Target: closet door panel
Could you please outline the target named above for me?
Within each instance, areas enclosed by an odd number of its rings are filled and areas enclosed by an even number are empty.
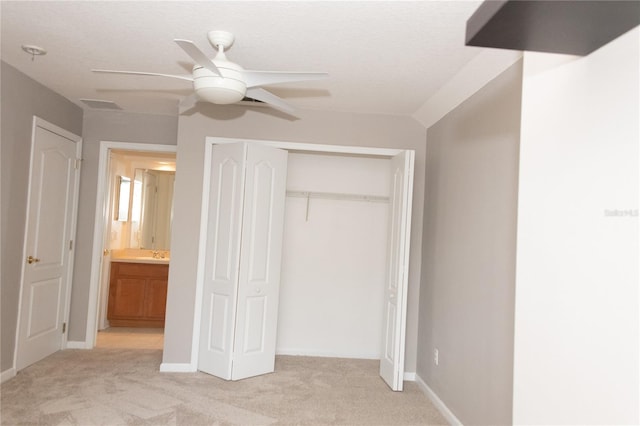
[[[242,218],[246,149],[245,143],[213,146],[211,168],[207,228],[206,256],[203,289],[203,299],[198,370],[226,379],[231,379],[236,311],[236,304],[238,293],[238,270],[240,259],[240,241],[242,229]]]
[[[410,228],[412,198],[414,151],[406,151],[391,158],[391,197],[387,266],[387,279],[384,296],[385,310],[382,356],[380,363],[380,375],[393,391],[401,391],[403,387],[406,314],[406,304],[407,300]]]
[[[247,154],[245,198],[238,292],[236,335],[232,376],[234,380],[266,373],[274,371],[281,258],[286,188],[287,151],[259,145],[250,145]]]

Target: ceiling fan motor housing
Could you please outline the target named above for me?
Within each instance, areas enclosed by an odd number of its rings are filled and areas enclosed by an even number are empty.
[[[216,104],[230,104],[238,102],[244,98],[246,93],[246,85],[241,75],[242,67],[232,62],[216,60],[214,62],[222,76],[218,76],[211,71],[198,65],[193,68],[193,79],[194,89],[200,99],[206,101]]]

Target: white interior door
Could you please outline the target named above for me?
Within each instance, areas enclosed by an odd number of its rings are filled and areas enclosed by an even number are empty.
[[[384,317],[382,357],[380,363],[380,375],[394,392],[403,390],[406,315],[410,233],[410,225],[412,201],[414,151],[406,151],[391,158],[391,207],[389,217],[389,231],[387,277],[384,299]]]
[[[81,148],[80,138],[57,129],[49,124],[45,128],[36,121],[33,138],[28,209],[25,239],[25,257],[16,348],[16,369],[20,370],[62,348],[64,341],[64,325],[68,292],[70,288],[70,265],[73,253],[72,240],[74,233],[78,180],[78,166]]]
[[[107,318],[109,283],[111,256],[111,222],[112,213],[108,213],[107,216],[110,220],[105,220],[102,235],[102,254],[100,266],[100,279],[99,292],[100,290],[99,302],[98,323],[97,330],[103,330],[109,328],[110,324]],[[110,154],[107,160],[107,168],[109,171],[107,182],[108,190],[106,200],[106,208],[111,212],[113,211],[113,199],[115,195],[115,178],[116,174],[114,169],[114,165]]]
[[[286,151],[268,147],[239,143],[214,146],[212,152],[205,258],[205,269],[198,369],[228,380],[235,380],[274,371],[281,247],[286,187]]]

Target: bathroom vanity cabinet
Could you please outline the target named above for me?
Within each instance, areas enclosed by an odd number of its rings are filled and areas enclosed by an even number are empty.
[[[112,262],[111,267],[107,318],[111,326],[138,327],[164,327],[169,264],[147,263]]]

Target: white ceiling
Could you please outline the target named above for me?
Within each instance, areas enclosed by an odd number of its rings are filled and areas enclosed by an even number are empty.
[[[251,2],[243,1],[174,2],[162,1],[125,2],[117,1],[3,1],[1,5],[1,59],[27,75],[85,108],[79,99],[84,98],[114,101],[127,111],[167,114],[176,114],[179,100],[192,92],[189,82],[167,78],[95,74],[89,71],[93,68],[103,68],[175,74],[190,73],[191,59],[171,40],[178,38],[193,40],[205,53],[215,54],[206,37],[208,30],[221,29],[233,32],[237,39],[226,56],[246,69],[284,71],[324,71],[330,74],[329,80],[273,86],[267,88],[297,107],[323,110],[410,115],[420,108],[436,91],[483,49],[464,46],[465,23],[482,1],[300,1],[290,2],[268,1]],[[36,44],[46,49],[49,53],[34,60],[20,49],[22,44]]]

